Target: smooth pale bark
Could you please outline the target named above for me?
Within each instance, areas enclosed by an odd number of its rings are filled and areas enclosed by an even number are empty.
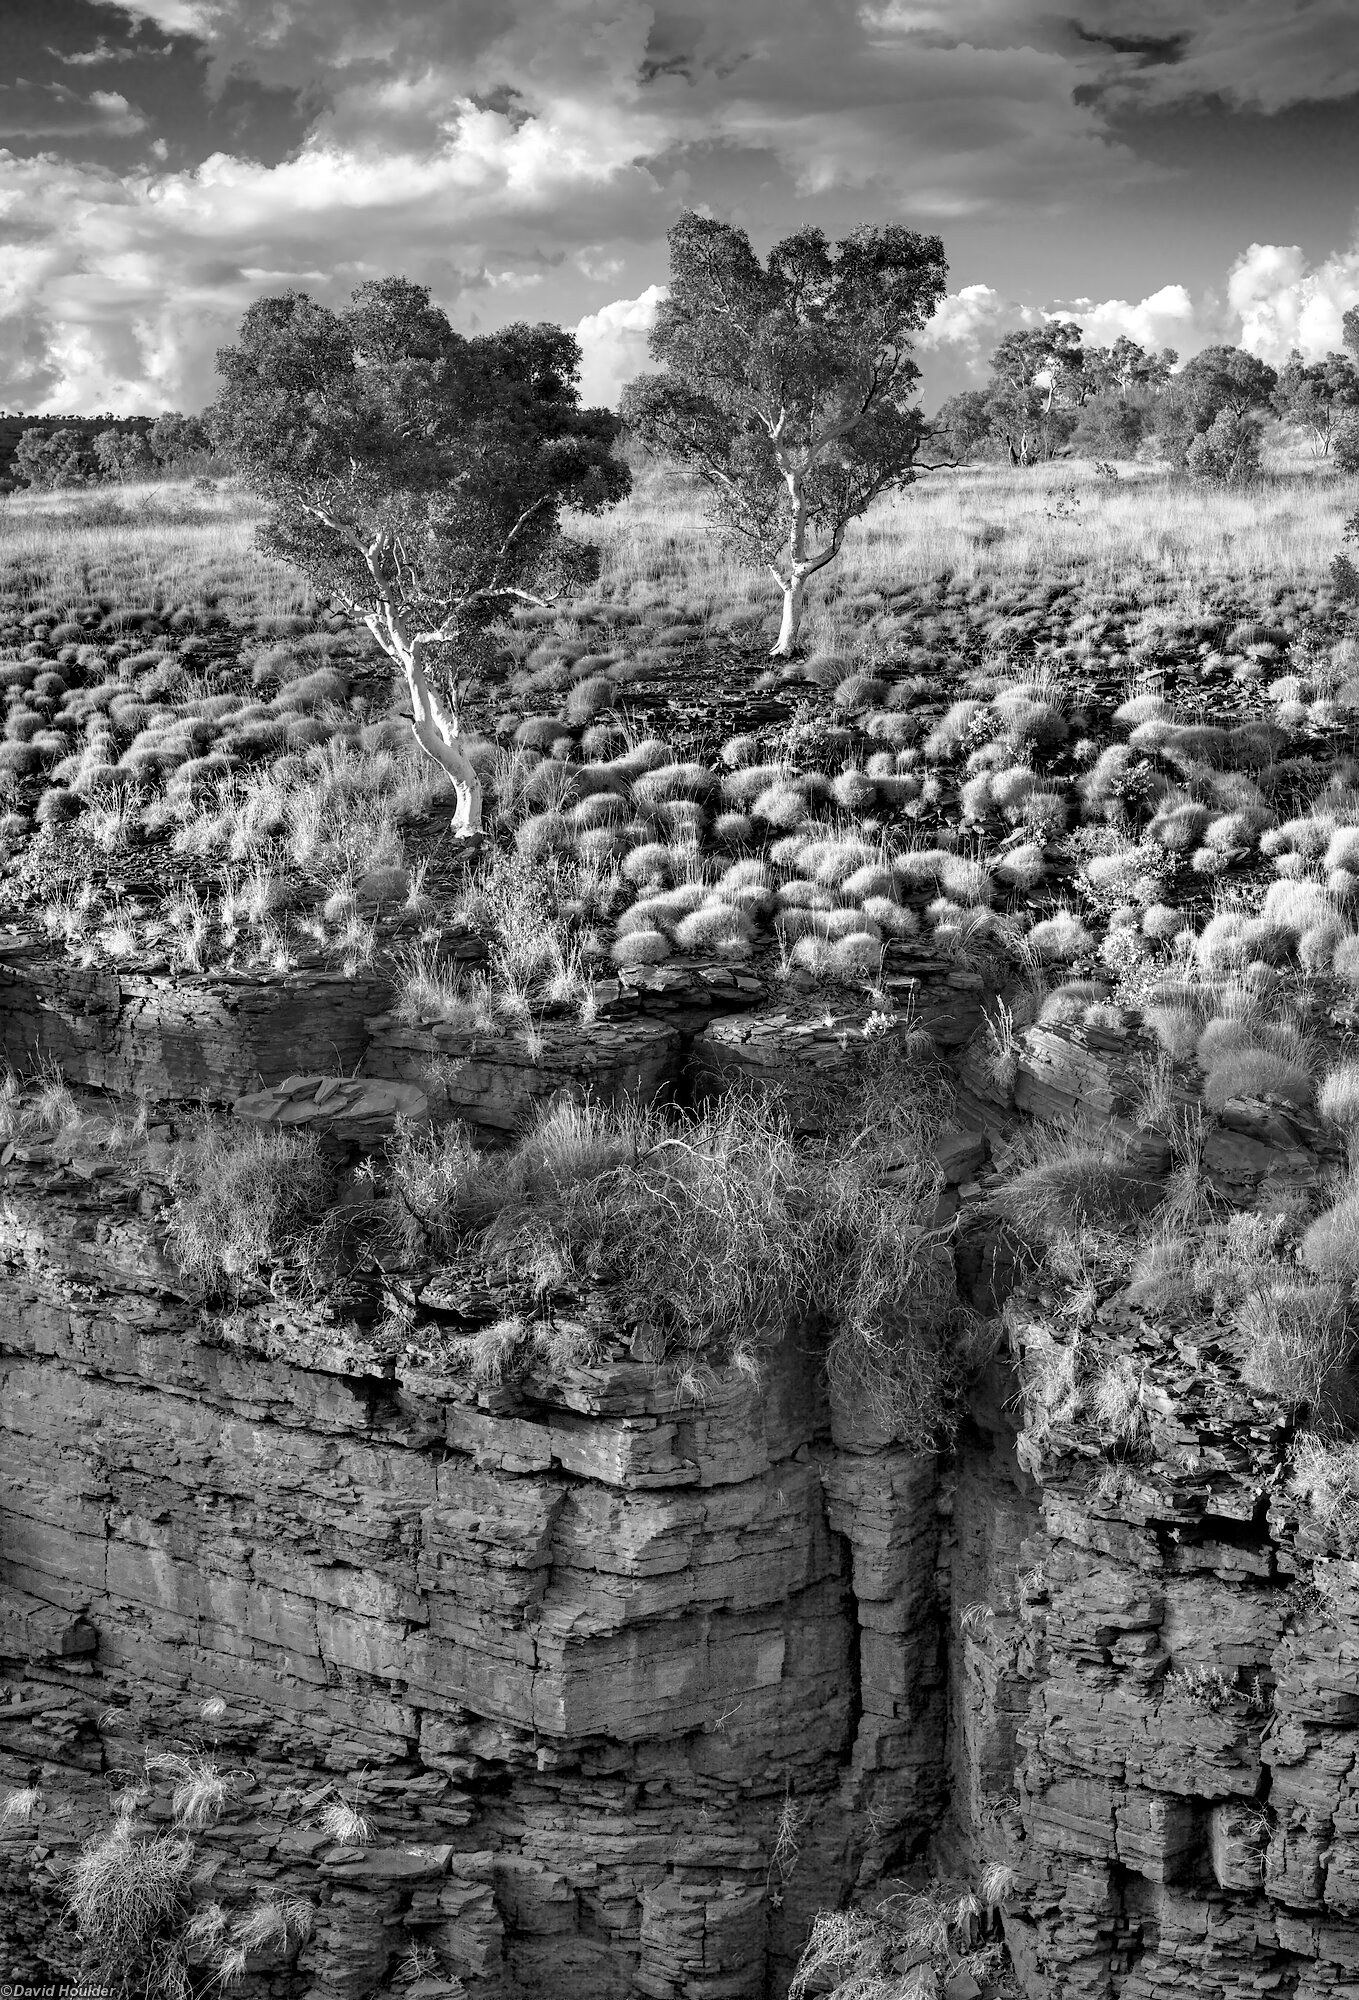
[[[783,608],[779,634],[770,654],[771,658],[789,658],[796,650],[805,601],[806,573],[796,573],[788,580],[775,574],[783,593]]]
[[[423,750],[444,771],[455,791],[456,807],[452,830],[458,833],[473,833],[481,830],[483,797],[480,781],[460,739],[457,711],[444,706],[432,687],[422,659],[423,641],[404,637],[394,620],[369,618],[365,621],[387,653],[401,666],[411,698],[413,735]]]

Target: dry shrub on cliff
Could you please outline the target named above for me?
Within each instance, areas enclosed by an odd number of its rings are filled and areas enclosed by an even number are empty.
[[[1306,1505],[1311,1514],[1348,1558],[1359,1545],[1359,1442],[1327,1441],[1312,1434],[1302,1434],[1294,1440],[1288,1490]]]
[[[342,1846],[361,1846],[369,1844],[373,1838],[373,1830],[370,1822],[352,1803],[344,1799],[336,1799],[327,1804],[319,1815],[322,1829],[335,1844]]]
[[[0,1143],[30,1139],[44,1140],[58,1137],[79,1125],[82,1117],[72,1094],[54,1066],[40,1068],[34,1076],[24,1079],[7,1065],[0,1070]]]
[[[143,1840],[135,1836],[130,1818],[121,1815],[107,1834],[84,1847],[73,1864],[68,1879],[67,1904],[87,1955],[88,1967],[119,2000],[180,2000],[188,1994],[179,1931],[187,1900],[187,1878],[193,1851],[189,1841],[163,1836]]]
[[[485,1253],[530,1274],[543,1292],[613,1273],[680,1364],[718,1356],[752,1359],[800,1322],[816,1319],[830,1327],[828,1366],[836,1386],[867,1402],[894,1433],[923,1445],[943,1421],[948,1364],[945,1335],[955,1302],[951,1259],[928,1225],[937,1186],[927,1144],[932,1105],[926,1092],[898,1089],[841,1107],[845,1123],[819,1143],[800,1144],[779,1105],[733,1091],[692,1118],[562,1100],[543,1110],[512,1152],[480,1155],[457,1127],[431,1138],[405,1133],[391,1151],[392,1190],[411,1242],[422,1236],[444,1255],[474,1239]]]
[[[174,1753],[166,1753],[148,1759],[147,1770],[173,1778],[175,1787],[172,1797],[172,1813],[177,1824],[186,1829],[199,1831],[217,1819],[226,1800],[227,1784],[215,1763],[201,1754],[191,1758]]]
[[[1307,1409],[1323,1430],[1352,1420],[1359,1406],[1359,1383],[1355,1379],[1354,1366],[1358,1341],[1346,1290],[1337,1283],[1307,1283],[1285,1277],[1252,1292],[1237,1315],[1243,1355],[1242,1379],[1249,1385],[1267,1391],[1292,1407]]]
[[[937,1980],[970,1975],[972,1982],[996,1977],[1004,1958],[1000,1945],[977,1943],[982,1906],[971,1892],[937,1884],[921,1891],[900,1893],[883,1899],[871,1912],[852,1909],[818,1914],[788,1990],[788,2000],[805,2000],[814,1993],[830,2000],[894,2000],[908,1991],[901,1978],[901,1966],[927,1966],[937,1978],[917,1988],[921,1994],[938,1990]]]
[[[208,1284],[242,1279],[272,1267],[306,1261],[318,1245],[335,1193],[334,1174],[312,1135],[204,1118],[176,1159],[174,1177],[176,1199],[168,1217],[169,1249],[183,1274]]]

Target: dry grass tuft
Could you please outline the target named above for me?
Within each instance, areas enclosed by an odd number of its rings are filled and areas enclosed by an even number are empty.
[[[1088,1134],[1038,1130],[1026,1136],[1027,1163],[1019,1166],[993,1203],[999,1213],[1031,1240],[1048,1244],[1088,1229],[1120,1229],[1155,1205],[1159,1191],[1131,1166],[1123,1153],[1106,1140]]]
[[[1357,1342],[1346,1289],[1336,1282],[1299,1282],[1285,1277],[1258,1287],[1245,1299],[1236,1319],[1243,1357],[1242,1377],[1250,1386],[1266,1391],[1293,1408],[1307,1410],[1318,1428],[1324,1430],[1350,1421],[1359,1407],[1359,1386],[1353,1377]]]
[[[107,1834],[86,1846],[75,1859],[68,1878],[67,1904],[90,1961],[124,2000],[179,2000],[187,1991],[177,1933],[185,1907],[192,1848],[186,1840],[164,1837],[137,1839],[129,1817],[120,1817]]]
[[[320,1813],[320,1825],[331,1841],[340,1846],[364,1846],[370,1844],[374,1837],[372,1825],[363,1813],[346,1800],[339,1799],[329,1802]]]
[[[148,1759],[148,1771],[168,1776],[174,1781],[172,1812],[177,1825],[187,1830],[198,1831],[213,1823],[219,1815],[227,1797],[227,1784],[214,1762],[202,1755],[190,1759],[172,1752]]]
[[[206,1283],[238,1282],[278,1263],[306,1261],[317,1245],[335,1193],[333,1174],[314,1137],[284,1130],[246,1126],[206,1117],[175,1160],[177,1197],[169,1216],[169,1248],[184,1276]]]
[[[1327,1440],[1305,1432],[1294,1439],[1289,1491],[1306,1505],[1312,1515],[1348,1557],[1359,1547],[1359,1441]]]

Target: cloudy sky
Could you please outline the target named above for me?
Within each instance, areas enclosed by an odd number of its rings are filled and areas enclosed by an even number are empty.
[[[590,398],[607,401],[645,362],[645,328],[666,274],[665,229],[689,205],[741,224],[760,249],[808,219],[837,235],[863,221],[899,221],[943,235],[951,295],[921,342],[927,408],[975,376],[999,333],[1055,311],[1082,319],[1101,342],[1123,333],[1188,354],[1214,340],[1240,341],[1271,359],[1338,346],[1340,313],[1359,298],[1359,13],[1356,0],[1016,0],[0,0],[0,405],[30,411],[197,409],[212,396],[212,358],[254,296],[297,287],[339,304],[360,280],[396,270],[426,283],[465,331],[548,318],[578,329]]]

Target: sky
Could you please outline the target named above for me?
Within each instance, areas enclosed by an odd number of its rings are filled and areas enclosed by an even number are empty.
[[[1312,358],[1340,345],[1340,314],[1359,299],[1359,0],[852,0],[0,0],[0,407],[39,413],[200,409],[214,395],[214,357],[255,297],[297,289],[340,306],[360,281],[397,271],[426,285],[462,331],[551,319],[578,333],[587,401],[614,402],[623,381],[647,367],[646,333],[667,277],[666,229],[690,206],[743,227],[759,252],[810,221],[836,239],[861,223],[898,222],[943,237],[950,293],[917,342],[925,408],[984,378],[986,356],[1006,330],[1075,317],[1100,344],[1124,334],[1186,356],[1213,342],[1241,344],[1277,363],[1295,346]]]

